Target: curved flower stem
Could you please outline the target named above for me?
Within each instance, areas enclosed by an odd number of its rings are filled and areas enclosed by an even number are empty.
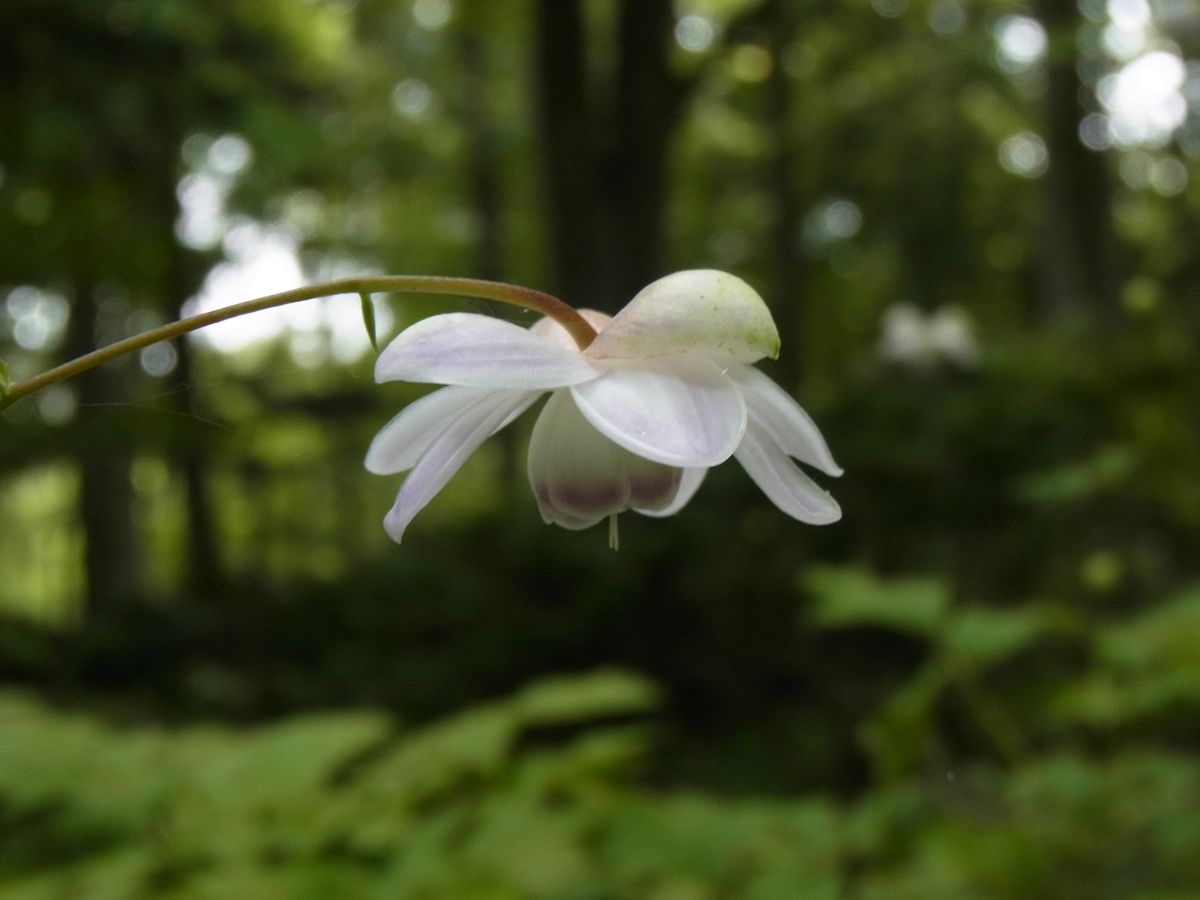
[[[364,295],[376,292],[444,294],[486,299],[523,307],[554,319],[566,329],[582,350],[596,337],[596,331],[574,308],[552,295],[520,286],[471,278],[432,276],[389,275],[344,278],[295,288],[182,319],[116,342],[23,381],[12,384],[0,396],[0,409],[31,393],[88,370],[98,365],[161,341],[171,339],[207,326],[253,312],[306,300],[339,294]]]

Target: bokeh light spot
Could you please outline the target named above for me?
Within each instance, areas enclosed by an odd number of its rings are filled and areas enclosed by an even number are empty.
[[[143,371],[154,377],[162,377],[169,374],[175,370],[178,360],[177,350],[169,343],[165,342],[149,346],[141,350],[139,356],[139,361]]]
[[[1030,17],[1021,15],[1009,15],[1001,18],[994,27],[993,33],[997,46],[997,63],[1003,71],[1014,73],[1023,71],[1043,60],[1047,46],[1047,37],[1044,28],[1038,21]]]
[[[882,16],[890,18],[895,18],[900,16],[907,10],[907,0],[871,0],[871,5],[875,12]]]
[[[428,112],[431,106],[433,97],[432,91],[425,82],[414,78],[404,80],[397,84],[392,93],[393,104],[398,113],[408,118],[416,119],[424,117]]]
[[[998,153],[999,162],[1005,170],[1022,177],[1035,178],[1045,173],[1049,163],[1049,155],[1045,144],[1041,137],[1034,132],[1024,131],[1010,136],[1001,143]]]
[[[225,134],[214,140],[208,148],[207,161],[210,168],[218,174],[229,177],[236,176],[248,168],[253,159],[253,151],[248,141],[236,134]]]
[[[412,15],[414,20],[419,26],[428,30],[439,30],[447,25],[453,13],[453,7],[449,0],[415,0],[412,9]]]
[[[715,30],[711,22],[705,17],[694,14],[684,15],[679,19],[674,30],[675,40],[681,48],[690,52],[699,53],[706,51],[711,47],[715,38]]]
[[[957,35],[963,31],[967,23],[967,15],[962,3],[957,0],[938,0],[929,9],[927,16],[927,21],[930,28],[937,34],[945,37]]]

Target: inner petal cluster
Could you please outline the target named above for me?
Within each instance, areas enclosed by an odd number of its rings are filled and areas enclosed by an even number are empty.
[[[653,511],[667,507],[679,492],[682,470],[634,454],[598,433],[581,413],[570,392],[561,389],[552,394],[534,426],[528,458],[528,474],[543,520],[570,529],[581,529],[594,525],[608,516],[630,509]]]

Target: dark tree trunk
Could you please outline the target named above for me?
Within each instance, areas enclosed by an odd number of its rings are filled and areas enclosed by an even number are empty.
[[[493,119],[487,103],[487,92],[489,81],[487,44],[481,37],[478,24],[482,11],[480,0],[471,0],[466,5],[458,32],[458,53],[463,74],[463,119],[469,136],[468,173],[474,210],[479,224],[475,273],[477,277],[494,280],[504,278],[502,220],[502,202],[499,179],[500,163],[497,152]]]
[[[117,363],[91,370],[75,379],[80,404],[79,429],[81,440],[77,456],[80,474],[79,509],[85,544],[86,618],[94,623],[114,619],[141,597],[143,587],[139,544],[134,517],[134,493],[131,480],[133,424],[125,420],[118,404],[123,400],[123,364]],[[75,283],[67,342],[68,354],[76,356],[95,348],[98,302],[93,284],[84,280]]]
[[[663,274],[668,153],[684,98],[684,89],[668,69],[674,21],[672,6],[668,0],[621,0],[617,24],[618,63],[613,94],[611,141],[602,174],[601,196],[609,200],[606,266],[608,296],[616,307],[623,305],[637,290]]]
[[[209,467],[208,455],[193,426],[189,428],[186,445],[179,450],[176,462],[185,484],[186,546],[185,588],[192,596],[213,599],[219,597],[226,580],[216,535],[216,519],[209,493],[208,475]],[[177,342],[178,362],[178,381],[187,388],[179,393],[179,410],[191,426],[198,422],[199,409],[195,389],[193,355],[187,339]]]
[[[551,249],[552,289],[574,306],[602,306],[598,232],[595,136],[598,132],[593,121],[587,81],[584,24],[580,0],[537,0],[535,7],[536,42],[535,46],[538,105],[538,133],[543,149],[547,228]]]
[[[668,152],[686,91],[683,83],[671,76],[668,65],[674,18],[669,0],[622,0],[617,13],[617,65],[608,91],[591,91],[587,79],[584,23],[578,0],[537,0],[537,69],[539,77],[539,126],[545,161],[548,222],[556,287],[570,303],[613,311],[623,305],[637,290],[663,274]]]
[[[1038,0],[1035,8],[1050,37],[1044,117],[1049,166],[1044,179],[1045,201],[1042,316],[1046,321],[1059,321],[1069,318],[1086,318],[1102,325],[1111,323],[1116,316],[1117,277],[1114,264],[1115,238],[1112,227],[1111,184],[1104,157],[1082,145],[1078,133],[1079,123],[1086,111],[1082,99],[1087,91],[1078,74],[1076,36],[1082,18],[1075,5],[1057,0]]]
[[[791,77],[779,61],[793,33],[793,23],[788,13],[789,7],[783,0],[770,0],[765,9],[769,38],[769,49],[775,61],[766,84],[766,115],[773,146],[768,169],[775,206],[771,229],[775,268],[773,311],[784,347],[792,349],[780,359],[781,380],[795,384],[801,376],[805,280],[805,262],[800,243],[801,218],[800,189],[796,175],[797,160],[790,126],[795,99]]]

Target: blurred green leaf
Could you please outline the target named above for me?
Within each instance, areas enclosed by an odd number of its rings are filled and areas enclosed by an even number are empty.
[[[1028,647],[1045,635],[1065,629],[1070,625],[1070,618],[1059,611],[1046,606],[1031,604],[1023,607],[997,608],[974,606],[956,610],[948,619],[941,637],[943,647],[959,661],[982,667],[997,663]]]
[[[1181,708],[1200,709],[1200,646],[1196,637],[1200,632],[1200,585],[1193,585],[1134,616],[1107,624],[1096,634],[1095,645],[1099,667],[1058,689],[1050,704],[1052,712],[1066,721],[1081,722],[1100,727],[1113,727],[1149,716],[1167,716]]]
[[[592,672],[583,678],[575,676],[542,679],[521,692],[514,700],[516,710],[525,724],[549,724],[585,720],[589,718],[650,712],[661,703],[661,694],[656,685],[647,679],[622,670]]]
[[[1138,459],[1135,449],[1125,445],[1109,445],[1100,448],[1084,459],[1028,475],[1018,481],[1015,488],[1017,496],[1024,502],[1034,504],[1055,504],[1080,501],[1096,493],[1120,484],[1130,477],[1136,469]]]
[[[881,579],[861,567],[818,567],[809,568],[801,577],[802,586],[814,596],[808,613],[815,624],[828,628],[841,628],[867,625],[885,627],[926,637],[936,634],[950,602],[949,590],[941,579],[930,577],[916,577]]]
[[[1154,605],[1131,620],[1115,623],[1105,628],[1099,636],[1098,651],[1104,660],[1117,670],[1131,673],[1146,672],[1187,671],[1200,678],[1200,584],[1196,584]]]
[[[619,882],[631,885],[658,884],[666,897],[668,890],[691,890],[701,897],[718,897],[720,885],[742,897],[774,897],[801,884],[803,890],[790,896],[800,898],[838,897],[841,881],[838,866],[840,847],[837,813],[827,801],[807,800],[792,804],[745,801],[725,801],[686,793],[660,799],[632,798],[615,807],[608,827],[600,834],[601,852]]]

